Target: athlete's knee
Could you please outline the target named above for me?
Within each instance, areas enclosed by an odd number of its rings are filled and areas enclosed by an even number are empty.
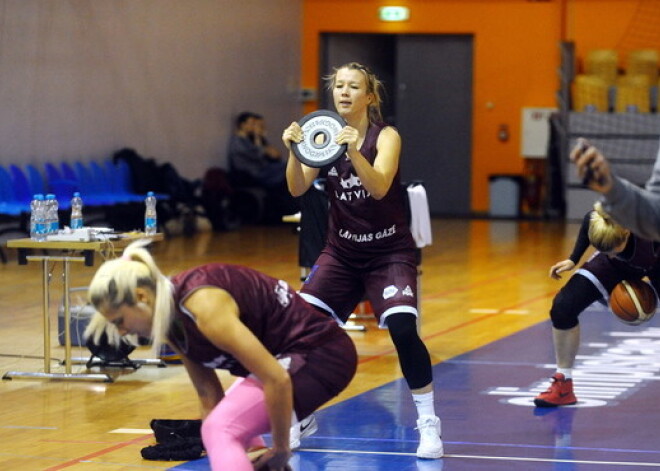
[[[550,317],[553,327],[560,330],[567,330],[579,325],[578,317],[581,311],[580,309],[576,307],[570,296],[566,292],[561,290],[554,299],[550,312]]]
[[[237,441],[237,438],[231,434],[224,423],[216,418],[210,418],[203,421],[201,428],[201,436],[207,450],[211,447],[223,446],[232,442]]]
[[[246,453],[247,443],[239,437],[221,420],[207,420],[202,423],[201,434],[202,440],[212,469],[236,469],[245,470],[252,469],[251,463]]]
[[[422,341],[418,334],[416,321],[416,317],[409,313],[398,313],[389,316],[386,321],[392,339],[397,351],[401,368],[404,376],[410,389],[419,389],[424,387],[431,383],[433,378],[432,368],[430,356],[428,350]]]
[[[420,341],[417,329],[417,317],[409,313],[395,313],[387,317],[386,322],[390,335],[395,346],[410,344],[412,342]]]

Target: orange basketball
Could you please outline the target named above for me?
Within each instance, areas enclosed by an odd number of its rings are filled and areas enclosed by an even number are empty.
[[[655,291],[650,284],[642,280],[624,280],[615,286],[610,295],[610,309],[616,315],[618,319],[627,324],[632,325],[638,325],[649,320],[654,316],[657,305],[657,299]]]

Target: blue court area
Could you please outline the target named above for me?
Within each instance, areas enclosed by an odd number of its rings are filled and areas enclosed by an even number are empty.
[[[319,432],[305,440],[291,462],[293,471],[470,471],[487,470],[608,471],[660,469],[660,407],[657,400],[660,395],[660,316],[639,327],[629,327],[619,322],[601,306],[595,304],[581,316],[582,341],[574,376],[578,406],[557,409],[540,409],[533,407],[532,398],[547,387],[549,377],[555,370],[549,322],[545,322],[471,352],[435,366],[436,402],[442,421],[446,456],[440,460],[418,460],[415,456],[417,433],[414,429],[416,415],[404,381],[396,381],[318,412]],[[204,459],[171,468],[177,470],[208,471],[208,462]]]

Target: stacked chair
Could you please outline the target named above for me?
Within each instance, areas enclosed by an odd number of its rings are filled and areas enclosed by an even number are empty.
[[[572,109],[579,112],[592,111],[602,112],[613,111],[619,113],[646,113],[658,111],[658,95],[660,54],[657,50],[651,49],[632,50],[627,53],[625,68],[619,69],[619,55],[616,50],[608,49],[591,50],[585,55],[583,74],[576,75],[572,84]]]
[[[615,103],[614,110],[619,113],[628,112],[633,112],[648,113],[651,109],[651,83],[648,75],[639,74],[635,75],[631,74],[627,74],[618,78],[615,93]]]
[[[599,49],[597,50],[592,50],[587,53],[584,65],[585,74],[591,76],[598,77],[602,79],[608,87],[614,86],[619,73],[618,69],[619,57],[617,51],[609,49]]]
[[[573,110],[581,112],[590,111],[605,112],[609,111],[609,104],[610,100],[609,93],[610,88],[606,81],[602,78],[594,75],[581,74],[576,76],[572,84],[572,92]]]

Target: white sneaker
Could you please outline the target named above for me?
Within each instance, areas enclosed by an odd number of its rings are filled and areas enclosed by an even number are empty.
[[[301,444],[300,440],[309,436],[315,433],[318,429],[318,425],[316,421],[315,416],[312,414],[297,424],[293,425],[290,430],[290,449],[294,450],[299,448]]]
[[[416,454],[418,458],[435,459],[441,458],[443,455],[443,444],[441,438],[441,426],[440,419],[436,416],[421,416],[417,421],[417,430],[419,430],[420,436],[420,442]]]

